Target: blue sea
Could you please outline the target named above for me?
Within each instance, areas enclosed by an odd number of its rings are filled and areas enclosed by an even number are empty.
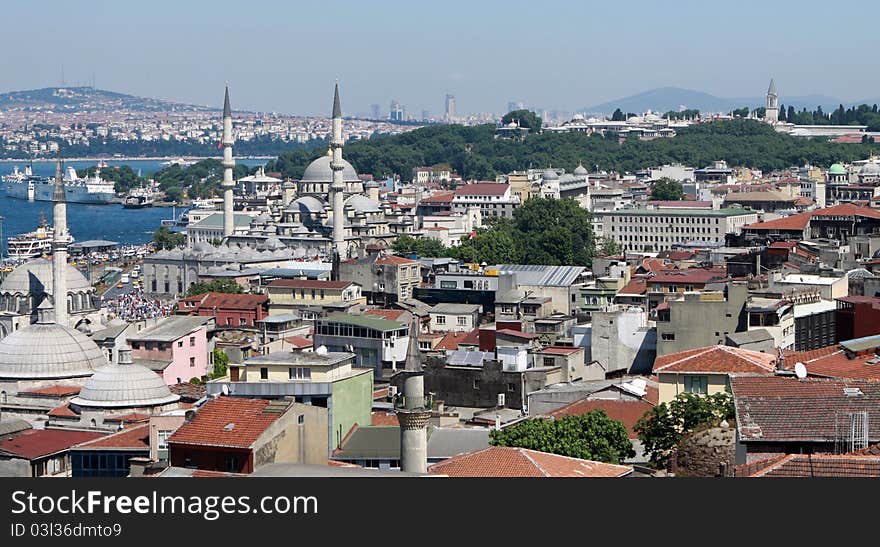
[[[157,207],[138,209],[126,209],[120,204],[92,205],[69,203],[67,207],[69,230],[76,241],[102,239],[115,241],[123,245],[143,244],[151,241],[153,232],[160,227],[160,220],[172,218],[173,208]],[[7,197],[5,185],[0,184],[0,242],[4,257],[7,237],[35,230],[40,222],[41,213],[45,214],[48,224],[52,225],[52,202],[30,201]],[[162,160],[107,160],[109,166],[128,165],[136,172],[139,168],[144,176],[162,169]],[[54,176],[56,165],[52,162],[33,162],[33,173],[42,176]],[[10,174],[16,164],[22,171],[28,162],[0,161],[0,174]],[[252,167],[265,164],[266,160],[236,159],[237,163]],[[64,162],[78,169],[94,166],[97,162],[81,161]]]

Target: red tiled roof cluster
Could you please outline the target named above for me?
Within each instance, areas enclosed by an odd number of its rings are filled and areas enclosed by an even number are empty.
[[[99,449],[115,449],[140,450],[149,449],[150,445],[150,435],[149,424],[141,424],[125,428],[120,431],[104,437],[91,441],[79,444],[76,448]]]
[[[77,431],[57,429],[28,429],[0,437],[0,454],[31,460],[57,453],[68,449],[77,444],[105,436],[101,432]]]
[[[169,443],[240,448],[250,448],[260,435],[282,415],[281,413],[263,413],[264,409],[270,404],[270,400],[242,398],[220,397],[204,404],[196,413],[192,420],[182,426],[168,439]]]
[[[710,282],[726,278],[727,274],[725,268],[690,268],[680,270],[664,271],[652,277],[647,279],[648,285],[663,284],[676,284],[703,285]]]
[[[612,419],[622,422],[626,426],[630,439],[638,438],[633,429],[638,420],[648,411],[652,409],[654,405],[645,400],[629,399],[583,399],[557,409],[549,413],[551,417],[558,419],[564,416],[578,416],[596,410],[603,410]]]
[[[632,467],[591,461],[520,448],[494,446],[481,450],[459,455],[429,466],[428,470],[429,474],[439,474],[455,477],[621,477],[632,473]]]
[[[183,302],[195,304],[198,308],[212,308],[242,310],[251,310],[268,302],[268,296],[261,294],[238,294],[210,292],[183,299]]]
[[[19,395],[42,397],[62,397],[75,395],[80,392],[80,386],[60,385],[51,385],[42,387],[29,389],[19,392]]]
[[[443,337],[439,343],[435,346],[434,350],[457,350],[460,343],[461,343],[472,333],[464,332],[447,332]]]
[[[431,196],[426,197],[421,199],[419,203],[443,203],[441,204],[451,203],[454,197],[455,192],[451,191],[446,191],[442,192],[438,192]]]
[[[482,196],[486,195],[493,196],[500,196],[505,194],[509,187],[508,183],[482,182],[478,182],[476,183],[466,184],[457,188],[454,194],[456,196]]]
[[[381,265],[401,265],[418,264],[418,261],[394,255],[385,255],[378,258],[374,263]]]
[[[806,229],[810,221],[812,213],[807,212],[792,215],[785,217],[768,221],[756,223],[744,226],[743,229],[748,230],[793,230],[802,231]]]
[[[736,477],[795,477],[812,478],[816,477],[835,478],[845,477],[874,478],[880,477],[880,456],[876,456],[845,454],[841,455],[827,454],[787,454],[766,460],[736,467]]]
[[[657,357],[653,369],[653,373],[690,372],[727,374],[742,373],[775,374],[776,366],[776,356],[751,350],[720,345],[716,345],[677,352]]]
[[[847,352],[840,346],[827,346],[827,347],[804,352],[790,352],[784,354],[786,361],[786,368],[793,370],[795,363],[799,362],[804,364],[809,375],[833,378],[860,379],[871,379],[880,380],[880,363],[870,361],[878,359],[878,355],[873,351],[865,351],[854,355]]]

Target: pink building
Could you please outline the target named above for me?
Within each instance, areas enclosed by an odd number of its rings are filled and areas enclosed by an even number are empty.
[[[193,378],[205,376],[210,370],[207,337],[208,327],[213,324],[213,317],[185,316],[170,316],[155,326],[130,335],[127,340],[132,349],[132,357],[135,362],[146,366],[161,375],[168,386],[188,381]]]

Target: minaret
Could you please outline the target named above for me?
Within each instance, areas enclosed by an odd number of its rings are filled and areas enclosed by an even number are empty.
[[[424,378],[421,363],[421,356],[418,346],[418,318],[414,316],[410,327],[408,351],[404,371],[400,373],[404,378],[403,394],[396,397],[394,405],[400,428],[401,472],[427,473],[427,426],[431,415],[432,401],[424,395]]]
[[[344,144],[342,133],[342,118],[339,95],[338,81],[335,86],[332,116],[332,134],[331,145],[332,157],[330,165],[332,172],[332,183],[330,189],[333,217],[333,229],[332,233],[333,249],[339,260],[347,258],[345,250],[344,229],[344,207],[343,203],[345,187],[343,176],[344,163],[342,157],[342,148]]]
[[[769,123],[774,123],[778,122],[778,97],[775,85],[775,81],[772,77],[767,93],[765,113],[764,120]]]
[[[233,174],[233,170],[235,163],[232,153],[232,149],[234,142],[232,131],[232,116],[228,88],[227,84],[225,94],[223,117],[223,131],[221,143],[223,147],[223,159],[222,163],[224,170],[224,174],[222,183],[223,191],[224,237],[232,236],[234,229],[233,190],[234,185]]]
[[[67,289],[67,260],[69,239],[68,234],[66,212],[66,198],[63,177],[63,169],[59,152],[56,168],[53,197],[53,231],[52,252],[53,258],[52,262],[53,272],[53,299],[55,323],[64,326],[68,326]]]

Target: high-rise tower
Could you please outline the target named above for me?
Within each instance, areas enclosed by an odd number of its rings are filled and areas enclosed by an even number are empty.
[[[769,123],[774,123],[778,122],[779,111],[778,106],[778,97],[775,85],[775,81],[772,77],[770,83],[767,93],[765,113],[764,120]]]
[[[404,370],[402,373],[404,378],[403,393],[397,397],[394,403],[395,410],[399,423],[401,439],[401,472],[427,473],[427,426],[431,416],[432,404],[430,397],[425,398],[424,387],[424,377],[418,345],[418,318],[414,316],[410,327],[408,351]]]
[[[67,261],[69,238],[68,233],[66,211],[66,197],[63,176],[63,169],[59,153],[57,162],[53,193],[53,238],[52,242],[53,298],[55,323],[64,326],[68,326],[67,287]]]
[[[342,157],[342,148],[344,144],[342,133],[342,116],[339,96],[338,81],[335,86],[332,114],[332,132],[331,145],[332,157],[330,165],[332,172],[332,183],[330,189],[333,217],[333,227],[332,234],[334,255],[340,260],[347,258],[345,249],[344,228],[344,197],[345,185],[343,178],[344,163]]]
[[[234,185],[233,174],[233,170],[235,163],[233,158],[232,149],[234,142],[232,131],[232,116],[228,88],[227,84],[225,94],[223,116],[223,131],[221,143],[223,147],[223,159],[222,164],[224,171],[222,184],[223,192],[224,237],[232,236],[234,229],[233,190]]]

